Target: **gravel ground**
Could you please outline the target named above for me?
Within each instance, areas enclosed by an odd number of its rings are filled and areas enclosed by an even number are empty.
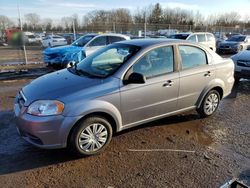
[[[1,187],[218,187],[234,177],[241,179],[245,183],[250,185],[250,123],[249,119],[250,115],[250,81],[244,80],[240,82],[234,93],[238,97],[223,99],[217,113],[213,117],[202,119],[193,111],[160,120],[131,129],[115,135],[110,144],[104,152],[95,156],[83,158],[74,158],[65,150],[44,150],[36,148],[27,143],[19,137],[16,131],[12,108],[13,100],[16,93],[22,86],[30,82],[32,79],[21,79],[17,80],[10,80],[0,81],[0,141],[0,177]],[[131,151],[131,149],[170,149],[165,151],[157,151],[145,152]]]

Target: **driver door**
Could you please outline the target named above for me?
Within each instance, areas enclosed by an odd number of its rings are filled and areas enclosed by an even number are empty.
[[[179,87],[179,73],[175,72],[173,46],[165,46],[167,47],[162,47],[151,50],[132,66],[126,74],[128,74],[132,72],[136,72],[142,74],[146,77],[146,83],[142,84],[132,84],[122,85],[120,89],[121,94],[121,98],[122,118],[124,126],[131,126],[138,123],[155,118],[162,116],[170,112],[175,111],[177,107],[177,103]]]

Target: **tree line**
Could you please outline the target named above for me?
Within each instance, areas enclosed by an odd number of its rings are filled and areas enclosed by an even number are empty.
[[[77,31],[91,31],[95,32],[102,31],[115,31],[119,32],[130,31],[134,29],[142,29],[145,23],[153,29],[166,28],[166,24],[187,25],[195,27],[208,26],[215,26],[234,27],[237,25],[244,25],[244,27],[250,27],[250,15],[243,18],[235,11],[216,15],[212,14],[206,17],[198,11],[195,11],[178,8],[170,8],[168,7],[164,8],[158,3],[143,8],[139,8],[132,13],[129,9],[122,8],[111,10],[97,10],[89,12],[81,19],[75,14],[71,16],[61,18],[59,22],[55,22],[50,18],[42,18],[36,13],[25,14],[23,21],[23,29],[26,31],[61,31],[72,32],[72,28],[73,22]],[[4,15],[0,15],[0,30],[13,26],[16,26],[12,20]]]

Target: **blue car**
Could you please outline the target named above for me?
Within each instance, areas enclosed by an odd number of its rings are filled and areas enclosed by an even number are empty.
[[[49,66],[56,67],[66,67],[69,62],[72,61],[79,62],[83,59],[90,54],[103,47],[109,44],[116,42],[131,39],[128,36],[119,34],[100,34],[102,35],[94,34],[88,34],[81,37],[70,45],[57,47],[49,48],[48,48],[43,51],[44,63]]]

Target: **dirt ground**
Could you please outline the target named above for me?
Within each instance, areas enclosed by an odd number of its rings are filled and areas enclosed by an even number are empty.
[[[18,90],[23,86],[31,81],[30,79],[0,81],[0,177],[1,187],[214,187],[218,187],[234,177],[238,178],[250,186],[250,123],[249,119],[250,115],[250,81],[245,80],[241,81],[235,89],[234,94],[238,97],[224,99],[221,104],[216,114],[210,118],[202,119],[193,111],[183,114],[167,118],[134,128],[115,135],[110,144],[104,152],[98,155],[84,158],[74,158],[65,150],[44,150],[36,148],[26,142],[18,136],[15,126],[12,108],[14,97]],[[132,149],[168,149],[165,151],[134,151]],[[182,151],[177,150],[186,150],[186,152]]]
[[[0,65],[3,64],[17,62],[25,62],[24,53],[24,52],[20,47],[6,46],[0,46]],[[42,48],[39,46],[27,46],[26,48],[27,58],[28,62],[36,62],[41,63],[42,61]]]

